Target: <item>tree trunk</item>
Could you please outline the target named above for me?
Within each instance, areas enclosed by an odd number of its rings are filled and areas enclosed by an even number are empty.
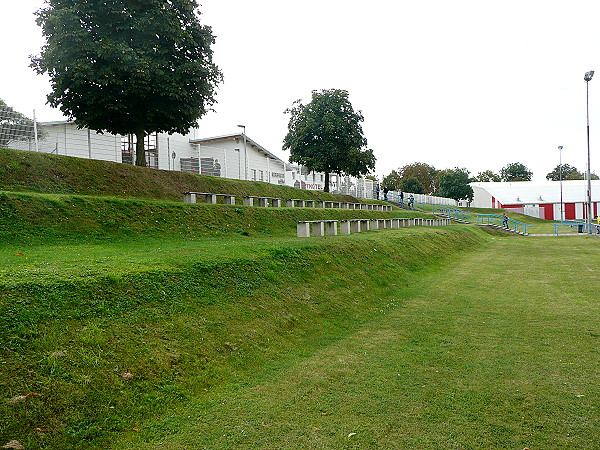
[[[146,134],[144,130],[139,130],[135,132],[136,136],[136,156],[135,165],[140,166],[146,166],[146,159],[144,143]]]
[[[324,185],[324,192],[330,192],[329,187],[329,182],[330,176],[329,172],[325,172]]]

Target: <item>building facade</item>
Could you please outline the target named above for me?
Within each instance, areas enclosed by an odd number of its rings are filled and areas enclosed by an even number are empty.
[[[483,182],[471,183],[474,193],[474,199],[470,206],[485,208],[502,208],[549,220],[586,220],[588,215],[587,202],[587,180],[568,180],[570,181],[520,182]],[[592,188],[591,193],[593,218],[597,218],[600,211],[598,204],[600,200],[600,180],[591,180]]]
[[[286,162],[269,151],[243,133],[238,133],[206,138],[198,136],[198,129],[191,129],[187,135],[160,133],[156,133],[146,136],[145,149],[147,166],[156,169],[182,171],[243,180],[260,181],[310,190],[324,190],[324,173],[309,171],[304,167]],[[106,133],[102,134],[86,128],[79,128],[71,121],[38,123],[43,136],[37,144],[38,151],[61,155],[131,164],[135,161],[136,140],[134,135],[125,136]],[[375,185],[373,181],[363,177],[357,178],[330,174],[330,192],[353,195],[358,198],[373,198]],[[20,150],[35,150],[34,142],[20,143]]]

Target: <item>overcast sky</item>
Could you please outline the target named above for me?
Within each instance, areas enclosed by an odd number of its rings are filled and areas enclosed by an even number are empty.
[[[200,135],[206,137],[238,132],[237,124],[244,124],[249,137],[285,160],[290,154],[281,150],[289,117],[283,113],[298,98],[308,103],[312,90],[336,88],[348,90],[352,105],[364,115],[363,131],[377,158],[376,174],[380,176],[411,162],[424,162],[439,169],[466,167],[473,175],[488,169],[497,172],[508,163],[521,162],[534,172],[534,180],[540,180],[559,163],[558,145],[563,145],[562,160],[584,172],[586,165],[586,84],[583,79],[585,71],[599,70],[589,87],[592,170],[600,175],[600,3],[596,0],[410,0],[372,0],[368,2],[352,0],[305,0],[297,3],[278,0],[203,0],[200,7],[202,23],[211,26],[216,37],[214,60],[224,73],[215,108],[200,121]],[[62,120],[62,113],[45,105],[50,81],[29,69],[29,54],[37,54],[44,40],[32,14],[44,5],[44,0],[3,1],[0,10],[0,98],[30,117],[34,108],[39,121]]]

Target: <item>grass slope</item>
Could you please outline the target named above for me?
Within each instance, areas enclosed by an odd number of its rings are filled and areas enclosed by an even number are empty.
[[[206,257],[196,241],[189,249],[183,240],[177,248],[164,249],[163,264],[137,271],[110,270],[91,276],[20,279],[0,287],[0,389],[6,400],[0,404],[0,439],[18,439],[27,448],[107,448],[122,435],[145,426],[147,418],[168,420],[171,411],[207,394],[235,387],[261,372],[270,373],[280,364],[285,366],[308,357],[329,343],[344,338],[359,326],[389,308],[389,299],[403,283],[412,283],[422,270],[447,262],[450,255],[482,245],[482,235],[472,228],[459,226],[445,229],[403,229],[311,240],[290,239],[277,242],[255,242],[256,246],[230,252],[227,259],[213,248]],[[174,265],[166,261],[188,251],[196,255]],[[73,251],[73,246],[55,247],[55,253]],[[71,269],[85,275],[86,265],[74,265]],[[207,247],[220,245],[214,240]]]
[[[184,192],[188,191],[236,194],[238,204],[244,195],[259,195],[283,198],[293,198],[347,201],[358,202],[353,196],[335,195],[323,192],[302,190],[263,182],[244,181],[173,171],[157,170],[117,163],[41,153],[12,150],[0,148],[0,190],[61,194],[70,194],[177,201],[182,201]]]
[[[195,204],[148,200],[66,195],[0,192],[0,239],[7,243],[43,243],[101,240],[149,239],[159,237],[192,239],[197,237],[235,235],[294,235],[297,220],[399,217],[419,217],[427,214],[398,210],[388,213],[375,211],[313,208],[266,208],[225,205]]]
[[[546,238],[492,240],[484,249],[453,256],[453,264],[412,277],[401,273],[394,282],[386,276],[386,270],[374,270],[373,276],[392,284],[373,315],[340,339],[325,341],[313,352],[288,359],[286,365],[276,361],[246,379],[242,377],[226,388],[198,396],[173,415],[149,419],[118,441],[116,449],[185,448],[287,448],[291,449],[410,448],[428,449],[451,448],[542,448],[547,449],[596,448],[600,418],[598,407],[600,375],[596,369],[600,363],[597,290],[599,241],[581,237],[549,243]],[[569,251],[577,252],[577,259],[561,257]]]

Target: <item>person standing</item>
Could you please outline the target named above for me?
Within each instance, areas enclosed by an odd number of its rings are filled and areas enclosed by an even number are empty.
[[[505,212],[502,217],[503,217],[503,222],[502,222],[504,227],[507,228],[508,228],[508,221],[509,219]]]
[[[414,211],[414,196],[412,193],[409,197],[409,205],[410,209]]]

